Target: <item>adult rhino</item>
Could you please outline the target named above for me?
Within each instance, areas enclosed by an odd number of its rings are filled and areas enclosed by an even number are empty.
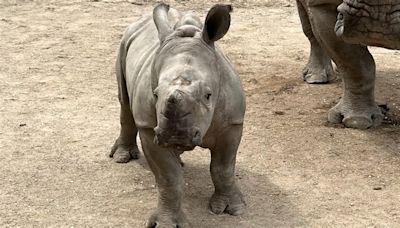
[[[245,205],[242,195],[235,182],[234,170],[237,150],[241,139],[245,109],[245,98],[239,77],[231,63],[214,43],[226,34],[230,26],[230,17],[231,5],[215,5],[208,13],[203,26],[198,17],[190,13],[182,14],[163,3],[153,9],[153,15],[146,16],[128,27],[121,41],[116,67],[121,108],[120,116],[121,128],[120,134],[113,147],[110,155],[117,162],[127,162],[138,157],[138,149],[135,136],[139,133],[144,154],[155,177],[159,192],[158,207],[148,221],[147,227],[188,227],[189,225],[181,206],[183,186],[182,168],[178,155],[197,146],[211,149],[211,160],[210,169],[215,191],[210,200],[210,210],[217,215],[224,212],[234,215],[242,213]]]
[[[400,18],[399,14],[400,0],[387,0],[383,1],[369,0],[297,0],[298,10],[304,32],[310,41],[311,47],[309,60],[303,72],[304,80],[310,83],[326,83],[332,79],[333,73],[331,59],[335,62],[343,76],[344,86],[344,93],[338,104],[329,111],[328,120],[333,123],[338,123],[342,122],[348,127],[363,129],[379,125],[383,119],[383,115],[375,102],[374,94],[375,78],[375,63],[366,45],[379,46],[389,48],[400,48]],[[337,7],[340,12],[338,16]]]

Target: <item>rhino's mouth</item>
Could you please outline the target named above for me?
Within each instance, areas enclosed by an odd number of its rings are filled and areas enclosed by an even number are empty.
[[[169,148],[173,148],[179,150],[191,150],[202,143],[202,139],[200,131],[196,128],[186,128],[182,129],[170,128],[165,129],[157,126],[154,130],[155,136],[153,142],[158,145],[164,147]]]
[[[193,150],[196,146],[197,145],[188,146],[174,145],[172,146],[168,146],[169,148],[173,148],[174,150],[183,151],[188,151]]]

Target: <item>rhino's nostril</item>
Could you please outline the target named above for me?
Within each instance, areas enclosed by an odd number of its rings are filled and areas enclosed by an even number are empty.
[[[337,20],[343,20],[344,18],[344,16],[340,11],[337,16]]]
[[[192,142],[194,145],[200,145],[202,142],[201,134],[199,130],[196,130],[193,137]]]

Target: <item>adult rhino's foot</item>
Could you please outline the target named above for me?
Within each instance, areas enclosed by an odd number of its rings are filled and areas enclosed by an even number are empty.
[[[172,214],[168,212],[163,213],[165,212],[159,211],[157,210],[150,218],[146,226],[146,228],[187,228],[191,227],[191,226],[187,220],[185,214],[181,211],[177,213]]]
[[[243,213],[246,205],[242,194],[239,190],[234,190],[234,191],[228,194],[222,194],[214,193],[211,198],[209,203],[211,212],[215,214],[221,214],[225,212],[231,215],[239,215]]]
[[[139,150],[137,146],[138,145],[129,145],[121,144],[118,139],[114,144],[109,155],[109,156],[113,158],[115,162],[120,163],[126,163],[133,159],[138,159],[139,157]]]
[[[375,104],[367,105],[362,103],[361,106],[347,104],[341,100],[338,104],[331,109],[328,114],[328,121],[332,123],[344,123],[345,127],[360,129],[366,129],[371,127],[375,127],[381,124],[384,117],[379,107]]]
[[[310,84],[323,84],[328,83],[334,80],[335,78],[334,73],[332,67],[330,63],[325,65],[321,64],[318,64],[311,62],[306,65],[306,66],[303,70],[303,80]]]

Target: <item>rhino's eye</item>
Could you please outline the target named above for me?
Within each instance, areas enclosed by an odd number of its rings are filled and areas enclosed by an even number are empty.
[[[211,96],[211,93],[209,93],[205,95],[206,100],[209,101]]]
[[[153,90],[153,94],[154,98],[158,99],[158,89],[159,91],[158,87]]]

